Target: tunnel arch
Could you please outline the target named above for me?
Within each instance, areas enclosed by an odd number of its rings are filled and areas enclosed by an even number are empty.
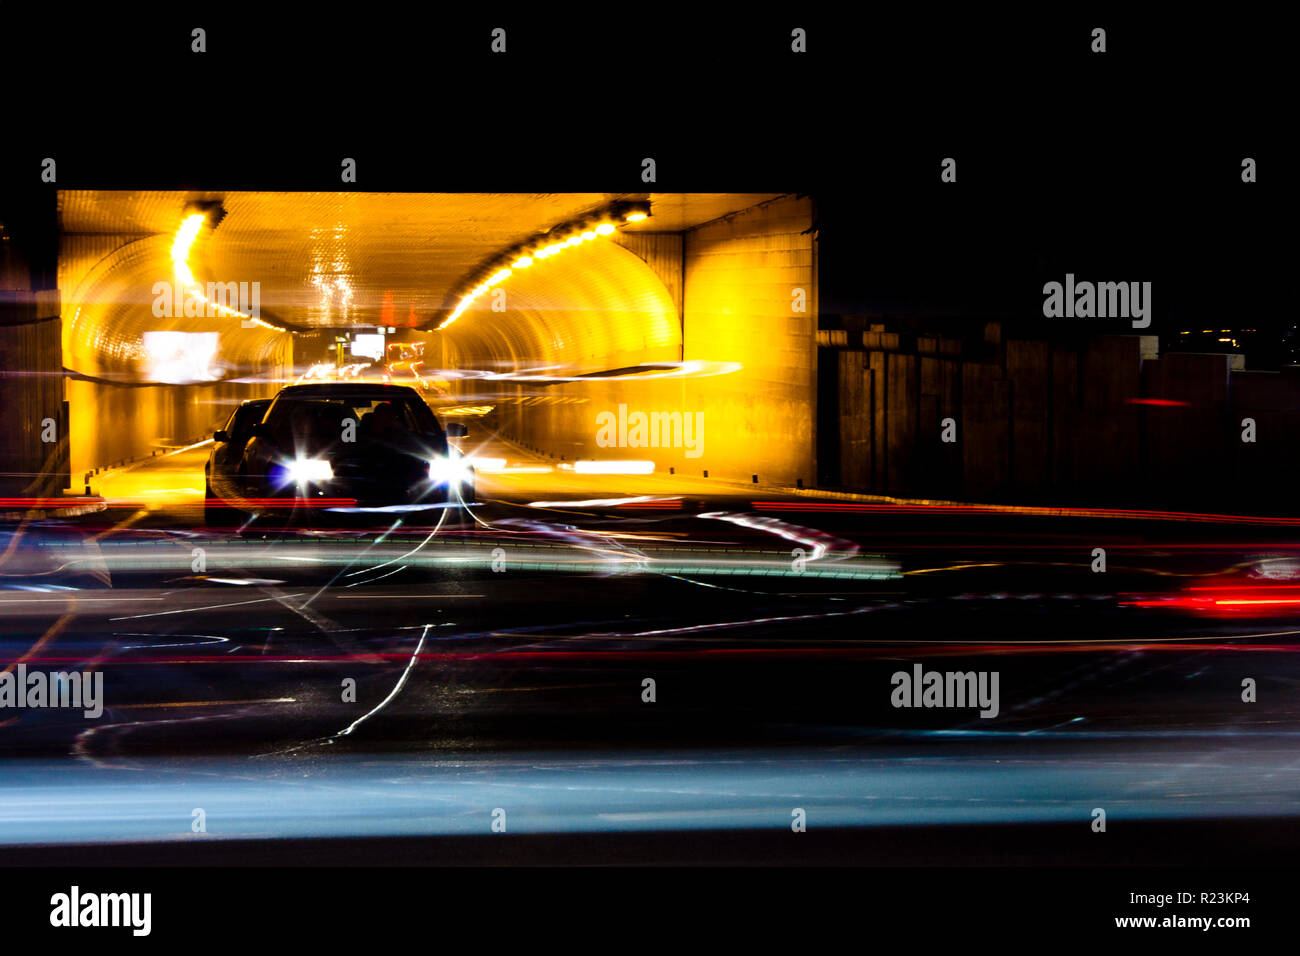
[[[815,217],[809,197],[769,194],[650,195],[651,217],[572,247],[505,278],[505,311],[492,312],[495,295],[485,295],[444,331],[430,331],[467,290],[513,251],[559,236],[626,197],[609,194],[448,194],[59,191],[59,284],[68,398],[91,391],[97,398],[70,400],[75,471],[199,435],[231,410],[220,406],[276,388],[274,364],[330,362],[340,333],[385,327],[392,343],[423,341],[424,373],[445,370],[428,390],[440,400],[473,397],[472,416],[488,404],[510,412],[502,431],[554,456],[592,455],[596,415],[622,409],[697,415],[708,421],[708,447],[682,462],[664,450],[657,465],[681,464],[689,473],[794,482],[812,475],[817,376]],[[257,279],[269,320],[310,334],[277,335],[199,320],[161,324],[150,313],[152,283],[170,273],[170,243],[196,207],[218,213],[197,238],[189,260],[198,280]],[[214,386],[149,384],[139,368],[139,337],[151,329],[181,331],[213,328],[221,333],[230,378]],[[792,290],[803,290],[808,308],[793,308]],[[233,380],[245,368],[263,376],[252,382]],[[93,428],[96,420],[121,427]]]
[[[155,315],[155,282],[175,283],[171,253],[173,235],[156,234],[121,241],[121,237],[79,236],[63,250],[63,358],[70,409],[70,461],[73,475],[191,441],[224,419],[241,400],[271,391],[292,369],[291,335],[262,328],[244,329],[237,318],[184,315],[183,304],[163,316]],[[213,333],[217,342],[212,381],[187,383],[160,381],[150,376],[144,336],[146,332]],[[103,421],[113,422],[118,427],[102,428]]]
[[[531,355],[539,365],[560,365],[588,371],[619,367],[639,361],[675,361],[681,358],[682,331],[677,307],[661,279],[643,259],[615,242],[599,242],[567,252],[555,261],[538,263],[526,269],[517,269],[503,285],[506,307],[504,312],[491,311],[492,294],[483,297],[442,333],[459,365],[472,368]]]
[[[136,384],[149,383],[141,374],[142,336],[148,331],[216,332],[221,336],[219,357],[224,367],[242,376],[275,364],[284,348],[283,333],[260,328],[244,329],[237,319],[224,317],[186,316],[177,308],[172,315],[154,315],[155,282],[174,282],[170,261],[171,236],[153,236],[129,241],[104,255],[86,272],[67,299],[73,313],[64,326],[64,361],[70,370],[90,376],[116,378]]]
[[[471,376],[456,380],[462,399],[495,406],[494,426],[506,437],[565,459],[591,456],[594,414],[628,402],[652,402],[666,387],[678,395],[681,385],[633,381],[631,376],[602,381],[599,374],[632,367],[678,362],[682,355],[682,327],[677,305],[655,270],[635,253],[613,242],[597,242],[563,253],[559,259],[516,270],[504,284],[505,310],[492,312],[492,293],[487,294],[444,331],[432,333],[445,341],[445,365]],[[504,382],[471,377],[484,373],[535,373],[554,378],[592,377],[585,381]]]

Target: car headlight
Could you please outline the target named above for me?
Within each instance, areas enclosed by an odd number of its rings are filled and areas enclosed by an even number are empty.
[[[286,464],[286,477],[288,481],[300,484],[326,481],[332,479],[333,473],[331,465],[327,460],[319,459],[308,459],[298,458]]]
[[[438,456],[431,459],[428,465],[428,473],[430,481],[437,485],[469,484],[472,480],[472,471],[463,458],[459,457]]]

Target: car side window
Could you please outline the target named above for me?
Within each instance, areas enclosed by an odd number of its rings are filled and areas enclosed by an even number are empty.
[[[241,406],[233,415],[230,423],[227,427],[233,441],[241,441],[246,439],[254,424],[260,421],[266,409],[266,405],[259,403],[250,403]]]
[[[442,437],[442,430],[437,419],[424,403],[407,400],[401,403],[410,428],[414,431],[419,433],[438,437]]]

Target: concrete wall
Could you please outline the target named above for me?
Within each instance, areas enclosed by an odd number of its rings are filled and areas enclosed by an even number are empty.
[[[222,425],[236,406],[246,399],[273,395],[278,386],[231,383],[134,387],[72,380],[66,384],[70,410],[72,486],[79,487],[87,472],[184,445],[211,436],[212,431]]]
[[[43,497],[59,495],[68,482],[68,439],[63,400],[60,309],[56,273],[57,245],[54,195],[35,193],[18,200],[10,196],[0,203],[0,497]],[[52,434],[46,423],[55,425]]]
[[[687,380],[685,403],[704,412],[708,430],[705,465],[714,474],[745,479],[757,473],[761,481],[792,485],[800,480],[809,485],[815,480],[815,436],[817,377],[817,295],[812,234],[813,208],[809,198],[786,197],[688,231],[685,236],[684,359],[740,363],[741,371],[708,379]],[[792,310],[792,289],[806,290],[806,312]]]
[[[883,332],[883,325],[861,334],[822,333],[823,347],[834,350],[835,389],[822,388],[822,397],[835,402],[837,486],[882,494],[961,500],[1188,508],[1237,512],[1255,507],[1295,507],[1295,457],[1300,447],[1300,368],[1271,373],[1234,370],[1232,356],[1173,353],[1145,357],[1141,336],[1106,336],[1072,342],[1008,339],[991,329],[981,342],[945,343],[935,338]],[[956,443],[941,442],[941,421],[950,417],[957,423]],[[1256,442],[1242,442],[1243,418],[1256,421]]]
[[[35,307],[35,300],[17,301],[0,291],[0,416],[0,497],[43,497],[59,495],[68,482],[68,435],[61,368],[60,325],[56,307],[52,315],[39,316],[43,310]],[[52,432],[45,427],[51,422],[55,425]],[[52,435],[54,442],[44,441]]]

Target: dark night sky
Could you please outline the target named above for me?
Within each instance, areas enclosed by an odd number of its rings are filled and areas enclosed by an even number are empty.
[[[1042,321],[1043,284],[1073,273],[1077,281],[1151,281],[1153,333],[1188,327],[1277,327],[1294,319],[1286,304],[1286,275],[1273,212],[1258,201],[1245,183],[1232,190],[1209,190],[1197,200],[1115,192],[1094,201],[1058,193],[1061,202],[1035,202],[961,181],[876,202],[853,196],[827,198],[819,203],[821,309],[828,313],[888,313],[1017,318]],[[1232,167],[1221,172],[1233,179]]]
[[[791,56],[788,27],[768,18],[718,14],[647,18],[636,31],[545,15],[510,17],[510,56],[493,59],[483,39],[489,22],[472,11],[405,10],[401,35],[328,17],[272,19],[201,10],[211,38],[208,54],[189,54],[190,10],[138,21],[117,16],[78,20],[74,31],[38,30],[14,52],[16,71],[49,58],[93,74],[145,60],[169,79],[150,85],[147,102],[125,87],[99,109],[53,100],[41,89],[10,99],[11,128],[24,131],[0,159],[6,183],[22,181],[45,155],[60,155],[60,188],[337,188],[337,156],[360,156],[366,189],[533,191],[783,191],[812,193],[819,201],[821,307],[824,313],[936,314],[1042,322],[1042,285],[1072,272],[1081,280],[1153,282],[1153,333],[1191,327],[1283,329],[1295,313],[1285,291],[1292,264],[1283,255],[1288,168],[1279,144],[1289,122],[1278,106],[1287,34],[1248,18],[1146,17],[1099,8],[1076,12],[925,11],[796,17],[809,34],[809,55]],[[266,84],[290,79],[304,87],[303,102],[268,102]],[[660,179],[651,187],[638,181],[641,156],[656,156]],[[330,55],[382,35],[385,43],[346,60]],[[1090,31],[1100,23],[1109,30],[1106,54],[1089,51]],[[563,103],[545,94],[547,78],[575,84]],[[1259,160],[1259,183],[1240,182],[1242,156]],[[939,161],[957,158],[958,182],[939,183]],[[194,140],[195,117],[211,120],[210,135]]]

